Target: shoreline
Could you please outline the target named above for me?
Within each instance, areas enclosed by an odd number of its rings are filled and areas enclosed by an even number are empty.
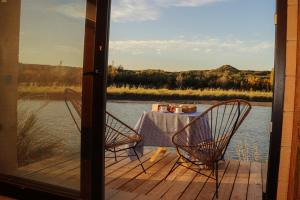
[[[163,101],[145,100],[121,100],[113,99],[109,99],[106,101],[113,103],[135,103],[139,104],[143,103],[146,104],[163,103],[169,103],[194,104],[205,104],[212,105],[222,101],[223,100],[195,100],[197,101],[191,100],[173,100]],[[272,106],[272,102],[263,102],[249,101],[252,105],[253,106],[257,106],[270,107]]]
[[[119,99],[115,98],[109,98],[109,93],[108,96],[107,100],[108,102],[117,103],[142,103],[146,104],[161,103],[170,103],[191,104],[207,104],[211,105],[222,101],[224,101],[220,99],[215,99],[214,100],[212,96],[210,101],[208,98],[207,100],[203,99],[196,100],[176,99],[160,99],[154,100],[153,98],[145,99],[147,98],[139,99],[140,98],[132,99],[128,98],[124,99],[120,98]],[[42,100],[64,100],[64,94],[60,93],[34,93],[36,94],[28,93],[20,93],[19,95],[19,99],[23,99]],[[255,101],[247,100],[254,106],[261,106],[270,107],[272,106],[272,102],[268,101]],[[228,100],[229,99],[224,99],[224,100]]]

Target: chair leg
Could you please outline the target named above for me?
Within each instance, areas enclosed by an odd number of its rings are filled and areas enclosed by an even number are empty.
[[[168,173],[164,178],[163,180],[167,180],[166,179],[179,165],[178,166],[178,161],[179,161],[181,157],[180,155]]]
[[[115,147],[114,149],[114,153],[115,161],[117,161],[117,157]]]
[[[136,156],[139,161],[142,168],[144,172],[145,174],[146,172],[140,159],[137,153],[133,147],[133,150]]]
[[[216,197],[218,200],[218,161],[216,161],[215,165],[215,169],[216,183]]]

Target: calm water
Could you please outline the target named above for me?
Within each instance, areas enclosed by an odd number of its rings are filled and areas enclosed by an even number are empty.
[[[38,100],[19,100],[19,109],[26,110],[35,113],[38,119],[39,125],[45,129],[41,135],[42,138],[53,137],[59,138],[64,148],[57,150],[57,153],[79,151],[80,147],[80,135],[65,105],[64,101],[47,101],[49,102]],[[271,115],[271,107],[254,106],[249,115],[233,138],[228,148],[226,157],[229,158],[237,159],[242,156],[246,156],[251,160],[255,159],[266,160],[268,155],[269,140],[268,125]],[[133,127],[143,112],[151,110],[151,104],[149,103],[132,102],[128,103],[122,103],[108,102],[107,106],[107,110],[119,118]],[[198,104],[198,111],[202,111],[209,107],[209,105]],[[237,153],[239,148],[245,153]],[[44,106],[43,108],[39,110],[40,106]],[[43,137],[43,133],[48,135],[44,136]],[[46,138],[44,142],[48,142]]]

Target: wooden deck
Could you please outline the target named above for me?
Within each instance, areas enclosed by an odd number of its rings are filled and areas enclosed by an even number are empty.
[[[166,180],[162,180],[170,169],[177,156],[175,152],[169,152],[159,157],[153,162],[149,160],[153,152],[153,149],[146,149],[144,156],[141,159],[145,168],[147,173],[145,174],[140,166],[138,161],[132,161],[128,158],[120,158],[117,163],[112,159],[106,159],[105,170],[106,199],[123,199],[121,200],[132,199],[150,200],[159,199],[169,199],[173,200],[178,199],[199,199],[203,200],[210,199],[215,199],[215,181],[204,176],[198,175],[194,172],[183,167],[178,167]],[[220,162],[220,166],[219,175],[221,183],[219,189],[219,199],[246,199],[250,200],[253,199],[257,200],[262,199],[262,194],[265,189],[266,176],[267,166],[257,162],[242,162],[234,160],[224,162]],[[25,166],[19,169],[19,175],[32,179],[63,186],[74,189],[79,189],[80,177],[80,173],[79,152],[68,156],[59,156],[44,160],[40,162]],[[203,173],[210,174],[208,170]]]

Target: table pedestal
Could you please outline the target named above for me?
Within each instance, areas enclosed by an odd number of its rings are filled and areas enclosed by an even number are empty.
[[[167,152],[167,148],[163,147],[158,147],[157,149],[153,154],[150,159],[150,162],[154,162],[157,158],[159,155],[160,154],[165,154]]]

